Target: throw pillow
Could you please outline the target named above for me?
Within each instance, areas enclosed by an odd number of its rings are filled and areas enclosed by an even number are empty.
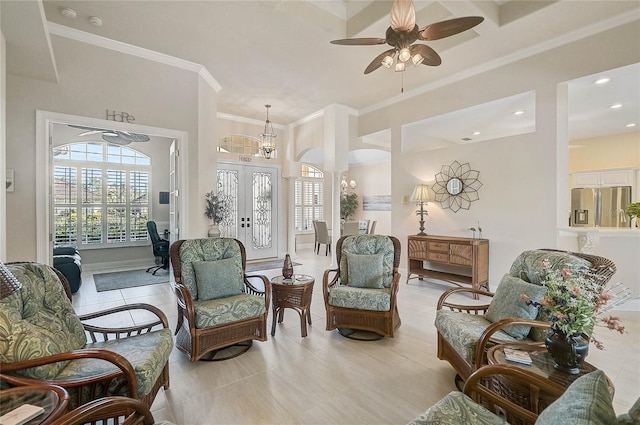
[[[237,258],[230,258],[226,259],[213,261],[192,261],[195,273],[198,296],[198,300],[202,301],[227,297],[242,294],[244,286],[242,268]]]
[[[379,289],[383,289],[383,254],[374,254],[364,255],[347,253],[348,285],[353,287]]]
[[[569,422],[573,425],[589,425],[612,424],[616,423],[616,418],[605,373],[601,369],[580,377],[569,386],[563,395],[542,411],[535,423],[537,425],[555,425]]]
[[[538,311],[536,307],[527,305],[525,301],[520,298],[521,294],[527,295],[530,299],[538,301],[542,298],[547,289],[543,286],[537,285],[526,282],[516,277],[506,274],[502,279],[499,285],[484,317],[491,322],[495,322],[504,319],[511,318],[534,319],[537,317]],[[504,328],[503,331],[517,339],[524,339],[529,333],[532,327],[524,325],[512,325]]]

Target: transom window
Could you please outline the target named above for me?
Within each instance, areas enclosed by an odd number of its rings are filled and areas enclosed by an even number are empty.
[[[83,248],[134,245],[149,241],[146,226],[150,213],[150,184],[151,162],[149,157],[133,149],[101,142],[90,142],[63,145],[53,149],[53,163],[54,245],[75,245]]]
[[[261,144],[261,140],[259,138],[243,135],[230,135],[219,138],[217,152],[228,153],[234,153],[244,155],[249,155],[257,157],[261,156],[260,148]],[[277,150],[272,153],[272,158],[277,158]]]
[[[323,173],[317,168],[305,164],[301,164],[301,177],[296,179],[294,186],[294,224],[297,232],[313,231],[313,220],[324,220],[324,186]]]

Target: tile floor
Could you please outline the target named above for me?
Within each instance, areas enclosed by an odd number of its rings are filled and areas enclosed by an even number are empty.
[[[450,364],[436,358],[435,306],[439,296],[449,285],[416,280],[406,284],[403,270],[398,304],[402,323],[395,338],[370,342],[354,341],[325,330],[325,314],[321,288],[322,274],[331,265],[331,257],[316,255],[310,249],[301,251],[292,259],[303,264],[295,267],[295,272],[314,276],[316,280],[311,310],[313,323],[306,338],[301,338],[299,318],[293,310],[286,310],[284,322],[277,326],[276,335],[265,342],[255,342],[248,352],[236,358],[221,362],[189,362],[187,356],[174,349],[170,359],[171,389],[159,393],[152,408],[156,420],[169,420],[178,425],[215,424],[404,424],[454,389],[454,372]],[[615,334],[603,328],[597,334],[607,347],[601,352],[591,345],[588,361],[606,372],[615,385],[614,407],[618,413],[626,411],[640,395],[640,312],[619,312],[628,330],[628,335]],[[82,289],[74,296],[73,304],[79,314],[126,303],[146,302],[161,308],[169,318],[171,328],[175,330],[176,316],[175,300],[170,283],[96,293],[91,272],[84,272]],[[278,269],[262,272],[270,278],[281,273]],[[141,317],[126,317],[123,321],[141,321]],[[271,316],[267,328],[271,331]]]

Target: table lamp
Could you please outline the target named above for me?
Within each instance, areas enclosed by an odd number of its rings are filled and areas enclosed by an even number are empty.
[[[8,296],[20,290],[22,285],[2,262],[0,262],[0,299],[3,299]]]
[[[424,231],[425,228],[424,223],[425,223],[424,216],[429,214],[424,208],[424,204],[430,201],[429,190],[428,185],[424,184],[416,185],[410,198],[410,202],[414,202],[420,205],[420,210],[416,211],[416,215],[420,215],[420,232],[416,235],[427,235]]]

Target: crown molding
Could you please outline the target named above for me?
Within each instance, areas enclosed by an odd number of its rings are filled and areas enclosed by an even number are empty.
[[[48,21],[47,24],[49,34],[52,34],[111,50],[148,60],[160,63],[196,73],[217,93],[223,88],[203,65],[129,44],[79,30]]]
[[[221,112],[217,112],[216,117],[219,119],[223,119],[249,124],[261,126],[265,126],[265,122],[263,119],[262,121],[250,118],[239,116]],[[278,124],[271,122],[272,126],[277,129],[283,130],[285,127],[284,125]]]

